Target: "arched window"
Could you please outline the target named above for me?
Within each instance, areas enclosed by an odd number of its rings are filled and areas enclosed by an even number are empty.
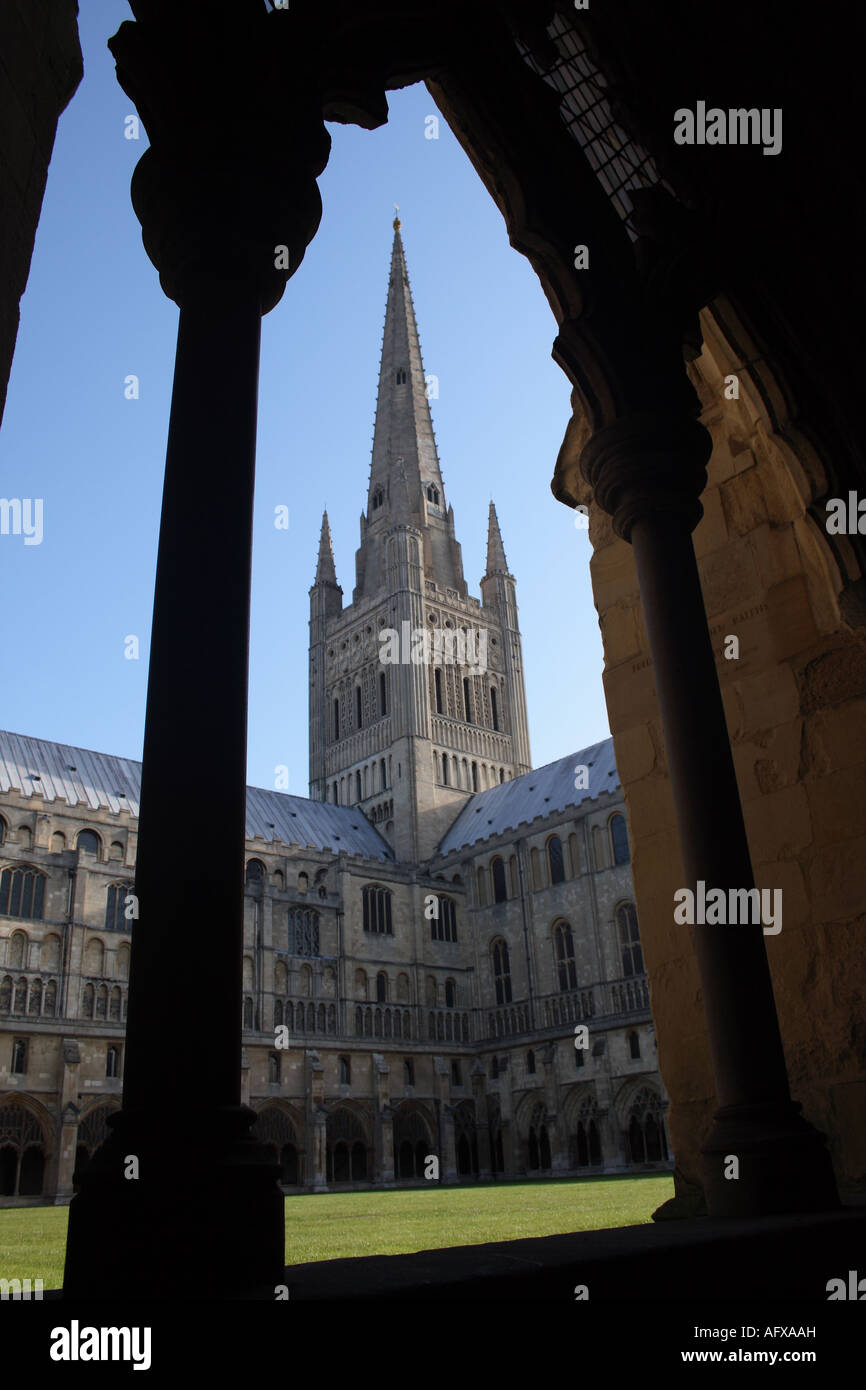
[[[641,1056],[640,1039],[637,1031],[632,1031],[628,1036],[630,1055],[631,1060],[639,1059]]]
[[[554,929],[555,954],[559,984],[559,990],[564,991],[576,988],[577,982],[573,935],[569,924],[563,921],[557,924]]]
[[[16,968],[26,968],[29,963],[29,939],[26,933],[20,930],[12,933],[7,950],[7,965]]]
[[[558,836],[554,835],[547,841],[547,849],[550,883],[554,885],[564,882],[565,877],[562,842]]]
[[[360,729],[362,726],[362,692],[360,684],[355,686],[355,702],[356,728]]]
[[[118,1078],[120,1074],[120,1051],[118,1047],[114,1046],[108,1046],[106,1053],[106,1078]]]
[[[52,980],[47,984],[43,1006],[43,1013],[52,1016],[56,1013],[57,991],[57,983]]]
[[[441,669],[437,667],[434,670],[434,682],[435,702],[436,712],[440,714],[443,713],[443,698]]]
[[[83,990],[81,1011],[83,1017],[90,1019],[94,1017],[95,991],[93,984],[88,983]]]
[[[463,678],[463,696],[464,714],[465,722],[472,723],[470,687],[470,682],[468,678]]]
[[[479,867],[476,872],[476,876],[478,900],[480,906],[486,906],[488,901],[487,894],[487,872],[483,867]]]
[[[443,784],[448,785],[448,755],[444,753],[442,755],[442,778]]]
[[[113,861],[122,861],[124,858],[124,847],[122,842],[116,841],[110,843],[109,854],[109,859]]]
[[[51,838],[51,853],[63,853],[66,849],[66,836],[61,832],[54,832]],[[0,836],[0,843],[2,843],[2,836]]]
[[[611,818],[609,825],[614,865],[628,864],[630,858],[630,850],[626,823],[623,815],[617,814]]]
[[[111,991],[109,998],[109,1019],[120,1021],[121,1016],[121,1005],[122,997],[120,988],[116,986]]]
[[[383,887],[368,884],[363,891],[363,931],[382,934],[393,934],[392,923],[392,893]]]
[[[512,1002],[512,991],[509,954],[507,945],[503,939],[499,938],[492,943],[491,949],[496,997],[496,1001],[499,1005]]]
[[[371,510],[377,510],[383,505],[384,499],[384,493],[381,488],[377,488],[373,495],[371,505]]]
[[[84,954],[84,974],[92,976],[102,976],[104,972],[104,945],[100,938],[90,938],[87,943]]]
[[[402,385],[407,383],[407,373],[405,369],[401,368],[396,371],[396,385]]]
[[[269,1084],[279,1084],[281,1077],[281,1059],[279,1053],[272,1052],[268,1054],[268,1080]]]
[[[491,687],[490,692],[492,724],[494,730],[499,732],[498,698],[496,689]]]
[[[456,987],[453,979],[447,979],[445,983],[445,1007],[454,1009],[456,1001]]]
[[[472,788],[474,792],[477,792],[479,788],[478,771],[477,764],[473,761],[471,765],[472,783]]]
[[[339,804],[339,785],[336,779],[333,783],[333,804]]]
[[[131,886],[126,884],[113,884],[108,886],[106,903],[105,928],[110,931],[131,931],[131,920],[126,919],[126,898],[132,894]],[[131,902],[130,911],[135,906]]]
[[[99,837],[93,830],[87,829],[80,832],[77,837],[76,846],[78,851],[94,855],[99,855],[101,848],[101,842]]]
[[[622,977],[629,977],[645,973],[636,912],[634,904],[626,904],[617,909],[616,916],[619,932],[622,960]]]
[[[333,702],[333,736],[334,740],[338,740],[340,736],[340,718],[339,701],[336,697]]]
[[[387,1002],[388,998],[388,979],[386,973],[381,971],[377,973],[376,982],[376,994],[377,1002],[382,1003]]]
[[[456,927],[456,910],[454,901],[447,897],[439,896],[437,900],[438,908],[438,915],[431,919],[431,939],[435,940],[456,942],[457,938]]]
[[[44,875],[33,869],[25,867],[4,869],[0,877],[0,915],[41,921],[43,911],[45,880]]]
[[[534,1052],[531,1048],[527,1053],[526,1058],[526,1068],[528,1074],[533,1075],[536,1073],[536,1061]]]
[[[42,1193],[47,1144],[39,1121],[29,1109],[13,1100],[0,1106],[0,1196],[36,1196]]]
[[[0,1015],[8,1015],[12,1010],[13,988],[13,981],[11,976],[5,975],[0,982]]]
[[[253,1001],[251,997],[247,996],[243,1002],[243,1025],[244,1029],[251,1030],[253,1026]]]
[[[498,1079],[499,1075],[499,1064],[498,1057],[494,1056],[491,1060],[490,1073],[490,1079]]]
[[[657,1093],[645,1087],[636,1097],[630,1109],[627,1133],[628,1139],[628,1156],[631,1163],[640,1164],[665,1160],[668,1156],[664,1118],[664,1105]]]
[[[128,979],[129,975],[130,957],[130,948],[128,944],[124,942],[119,949],[116,956],[116,977],[122,980]]]
[[[426,493],[427,499],[435,505],[439,505],[439,493],[437,488],[433,484],[428,484],[426,488]]]
[[[507,897],[507,890],[504,861],[499,857],[495,857],[491,864],[491,872],[494,904],[506,901]]]
[[[254,859],[248,862],[246,866],[245,882],[247,887],[253,888],[260,887],[264,882],[264,866],[261,861]]]
[[[306,896],[309,886],[309,877],[307,873],[302,871],[298,874],[297,890],[300,896]]]
[[[355,800],[358,802],[363,799],[362,794],[362,778],[360,770],[357,770],[355,774],[355,789],[356,793]]]
[[[387,687],[386,676],[384,672],[379,672],[379,711],[380,717],[384,717],[388,714],[387,701]]]

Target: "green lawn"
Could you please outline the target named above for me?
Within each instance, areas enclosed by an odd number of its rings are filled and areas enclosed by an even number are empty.
[[[488,1184],[475,1186],[292,1196],[285,1200],[287,1262],[293,1264],[334,1258],[411,1252],[420,1250],[645,1223],[654,1209],[673,1194],[672,1174],[653,1174],[626,1177]],[[45,1290],[61,1285],[68,1210],[65,1206],[0,1210],[0,1278],[43,1278]]]

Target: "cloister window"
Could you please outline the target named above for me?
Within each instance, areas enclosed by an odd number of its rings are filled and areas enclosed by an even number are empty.
[[[507,890],[504,861],[497,856],[491,863],[491,871],[494,903],[500,903],[507,900]]]
[[[506,942],[500,938],[492,943],[491,949],[496,999],[497,1004],[503,1004],[512,1002],[512,988],[510,972],[510,962],[508,948]]]
[[[611,819],[609,827],[613,854],[613,861],[615,865],[626,864],[630,861],[630,851],[628,835],[625,819],[622,815],[616,814]]]
[[[131,895],[132,890],[130,885],[124,884],[111,884],[107,890],[105,925],[106,929],[112,931],[131,931],[131,922],[125,917],[126,905],[126,898]]]
[[[563,851],[562,843],[559,837],[554,834],[547,843],[547,851],[550,881],[551,885],[562,883],[565,879]]]
[[[295,909],[288,912],[288,941],[294,955],[314,957],[320,955],[319,927],[319,913],[308,909]]]
[[[0,875],[0,915],[36,920],[41,920],[43,912],[45,876],[31,868],[6,868]]]
[[[570,926],[567,922],[559,922],[554,930],[555,953],[560,991],[577,988],[577,981],[573,935]]]
[[[499,731],[498,700],[496,688],[491,687],[490,693],[492,722],[492,726],[495,731]]]
[[[101,847],[101,842],[98,835],[91,830],[87,829],[80,832],[77,838],[76,845],[78,851],[94,855],[99,855]]]
[[[443,941],[456,942],[457,938],[456,927],[456,909],[454,901],[449,898],[440,896],[438,900],[438,916],[431,919],[431,939]]]
[[[382,934],[393,934],[392,921],[392,895],[390,891],[381,886],[367,885],[363,891],[363,931]]]
[[[636,910],[633,904],[626,904],[617,909],[616,917],[618,925],[622,959],[622,977],[629,977],[645,973],[639,934]]]

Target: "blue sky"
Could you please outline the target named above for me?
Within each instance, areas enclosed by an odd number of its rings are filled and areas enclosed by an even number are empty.
[[[569,413],[569,383],[549,355],[557,325],[529,263],[509,246],[503,219],[443,120],[436,140],[424,136],[434,104],[422,85],[391,94],[389,124],[375,133],[333,124],[331,158],[319,184],[324,206],[322,225],[278,307],[263,320],[253,577],[248,776],[253,785],[273,786],[275,766],[288,765],[292,793],[308,794],[308,590],[313,578],[322,510],[327,504],[344,600],[351,601],[360,512],[365,504],[395,201],[400,213],[426,371],[438,375],[440,398],[431,402],[445,486],[454,511],[469,590],[477,596],[485,564],[488,503],[496,500],[509,567],[517,578],[533,761],[538,766],[609,735],[602,686],[602,650],[589,579],[590,541],[548,489]],[[155,557],[178,309],[161,291],[129,202],[129,179],[146,143],[124,138],[124,120],[135,109],[117,84],[106,40],[131,13],[121,0],[87,0],[80,17],[85,79],[60,121],[21,319],[0,443],[0,495],[44,499],[43,541],[26,547],[22,536],[1,536],[5,639],[0,660],[0,721],[9,730],[137,758],[141,755]],[[140,638],[140,660],[126,660],[123,641],[131,633]],[[140,379],[139,400],[126,400],[123,382],[132,373]],[[289,530],[273,528],[274,507],[289,507]],[[219,123],[202,119],[202,141],[220,139]],[[189,661],[196,660],[196,633],[190,632]]]

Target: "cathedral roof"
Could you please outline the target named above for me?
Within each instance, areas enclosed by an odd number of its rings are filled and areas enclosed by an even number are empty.
[[[0,792],[16,791],[24,796],[39,795],[47,802],[61,800],[72,806],[83,805],[117,814],[126,809],[135,818],[139,813],[141,762],[41,739],[0,731]],[[338,806],[267,789],[247,787],[246,836],[357,856],[387,860],[394,859],[392,850],[358,808]]]
[[[489,838],[493,838],[555,812],[569,810],[606,792],[613,792],[621,787],[614,759],[613,740],[609,738],[589,747],[470,797],[441,843],[439,853],[443,855]],[[576,770],[581,764],[588,768],[588,788],[575,790]]]

